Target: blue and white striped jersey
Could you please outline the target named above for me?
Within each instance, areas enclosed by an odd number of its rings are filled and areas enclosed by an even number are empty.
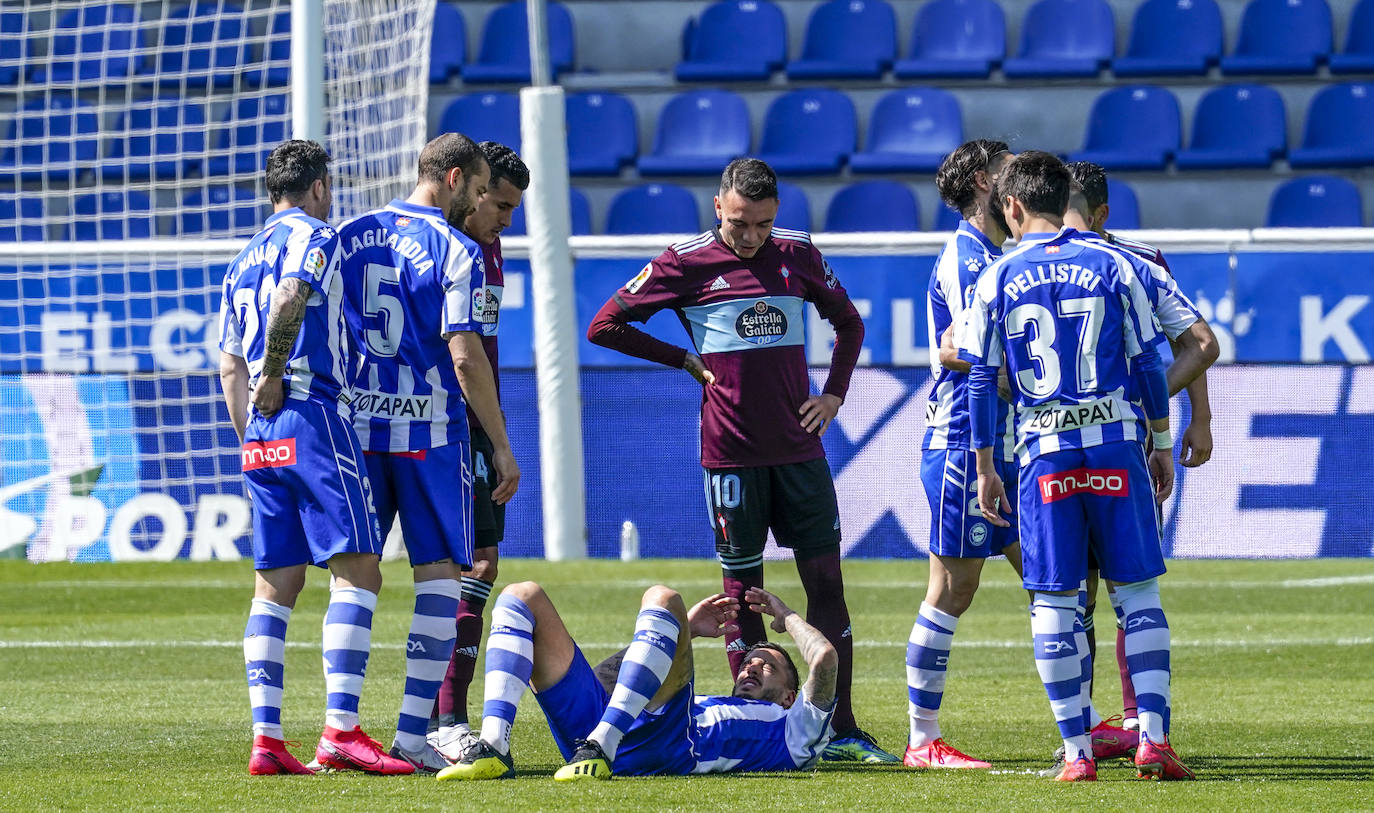
[[[482,255],[477,245],[446,221],[440,209],[394,200],[387,206],[351,220],[339,228],[348,318],[361,338],[363,360],[357,383],[354,424],[364,450],[374,452],[411,452],[440,447],[470,438],[465,404],[446,341],[455,332],[480,332],[496,319],[496,310],[487,308]]]
[[[929,282],[927,296],[928,343],[932,375],[935,379],[927,404],[923,450],[971,449],[971,429],[967,395],[968,374],[944,368],[939,361],[939,349],[944,332],[953,325],[957,335],[973,295],[975,284],[981,273],[1001,256],[1001,249],[979,230],[962,219],[955,233],[942,249]],[[998,409],[999,425],[1005,426],[1008,441],[1014,431],[1009,406],[1003,402]],[[1011,461],[1011,443],[1001,442],[995,453]]]
[[[712,773],[754,771],[777,771],[807,769],[814,765],[831,736],[830,722],[833,712],[819,709],[800,691],[790,709],[769,701],[723,696],[696,696],[693,709],[694,718],[693,749],[698,759],[694,773]]]
[[[1022,466],[1042,454],[1124,441],[1143,442],[1147,426],[1142,406],[1130,400],[1134,390],[1129,361],[1153,353],[1161,339],[1141,277],[1150,273],[1147,263],[1130,253],[1065,227],[1057,234],[1025,235],[1019,246],[993,265],[979,281],[960,345],[960,357],[976,366],[995,368],[1007,363],[1017,412],[1017,456]]]
[[[306,400],[313,397],[334,405],[347,417],[355,366],[355,341],[344,316],[344,285],[340,272],[339,235],[324,222],[310,217],[297,207],[273,214],[228,267],[223,285],[220,321],[220,350],[245,359],[249,367],[250,392],[263,368],[266,328],[274,289],[284,278],[302,279],[312,287],[303,322],[289,356],[283,378],[288,398]]]

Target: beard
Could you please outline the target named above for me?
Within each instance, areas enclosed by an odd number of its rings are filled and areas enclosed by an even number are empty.
[[[476,209],[470,193],[470,183],[466,178],[464,184],[455,194],[445,214],[445,218],[450,225],[456,228],[462,229],[468,216]]]

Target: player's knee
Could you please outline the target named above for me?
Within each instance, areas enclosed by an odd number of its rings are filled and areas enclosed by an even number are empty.
[[[670,608],[685,605],[681,596],[676,590],[663,585],[656,585],[647,589],[643,595],[642,606],[647,606]]]
[[[544,597],[544,593],[543,589],[537,582],[531,581],[526,581],[511,584],[502,590],[502,594],[506,595],[519,599],[527,604],[531,601]]]

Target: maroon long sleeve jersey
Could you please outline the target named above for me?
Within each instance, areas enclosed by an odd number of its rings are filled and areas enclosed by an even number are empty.
[[[798,410],[810,395],[804,333],[804,302],[813,302],[819,314],[833,325],[836,336],[830,374],[823,391],[844,399],[862,344],[864,325],[842,285],[805,232],[774,228],[770,237],[752,258],[741,258],[724,243],[716,229],[669,247],[609,299],[594,318],[587,335],[592,342],[627,354],[680,369],[688,350],[657,339],[632,326],[666,307],[676,312],[706,368],[714,374],[716,382],[703,388],[701,431],[702,465],[711,468],[770,466],[807,461],[825,456],[819,436],[804,431]]]
[[[499,312],[504,293],[503,260],[499,235],[490,245],[479,244],[483,254],[484,266],[486,270],[484,295],[485,299],[485,312],[497,315],[490,322],[482,325],[481,339],[483,348],[491,367],[499,401],[499,355],[497,335],[499,320]],[[470,405],[467,410],[469,425],[472,429],[482,429],[481,424]]]

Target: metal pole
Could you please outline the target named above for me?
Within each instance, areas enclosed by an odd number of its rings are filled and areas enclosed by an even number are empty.
[[[552,74],[550,64],[546,0],[527,0],[527,11],[532,85],[538,87],[549,86],[552,82]]]
[[[323,0],[291,0],[291,62],[290,73],[292,109],[292,138],[313,140],[323,145],[325,140],[324,111],[323,14]]]

